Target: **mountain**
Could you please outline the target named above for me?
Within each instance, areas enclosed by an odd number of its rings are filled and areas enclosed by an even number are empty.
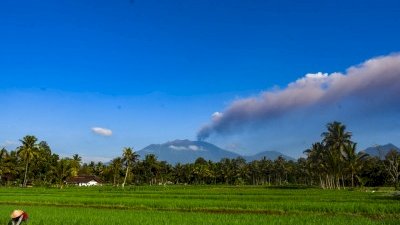
[[[281,156],[285,159],[288,160],[295,160],[295,159],[289,156],[288,156],[276,151],[265,151],[261,152],[251,156],[244,156],[244,159],[248,162],[250,162],[256,160],[260,160],[265,157],[267,159],[274,160]]]
[[[158,160],[165,161],[173,165],[177,163],[192,163],[199,157],[216,162],[220,161],[223,158],[233,158],[242,157],[249,162],[255,160],[261,160],[264,156],[268,159],[274,160],[281,155],[288,160],[294,160],[294,159],[281,153],[274,151],[267,151],[259,153],[255,155],[249,156],[242,156],[236,153],[226,150],[220,148],[210,143],[202,141],[178,140],[173,141],[162,144],[152,144],[137,152],[140,156],[141,159],[144,159],[146,155],[153,154],[157,156]]]
[[[146,154],[153,154],[157,156],[158,160],[165,161],[173,165],[177,163],[191,163],[195,161],[198,157],[202,157],[207,160],[211,160],[215,162],[219,161],[223,158],[235,158],[241,156],[237,154],[220,148],[212,144],[205,142],[201,141],[179,140],[174,141],[161,144],[152,144],[137,152],[143,160]]]
[[[390,143],[389,143],[385,145],[373,146],[375,147],[370,147],[362,151],[363,152],[368,154],[371,156],[376,156],[381,158],[381,159],[385,158],[385,157],[389,152],[389,151],[393,149],[399,152],[400,152],[400,149],[396,146]]]

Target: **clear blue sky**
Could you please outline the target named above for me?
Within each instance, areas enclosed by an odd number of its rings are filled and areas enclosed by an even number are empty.
[[[400,51],[400,1],[347,1],[287,0],[279,1],[255,0],[241,1],[135,0],[27,1],[1,0],[0,5],[0,101],[1,105],[0,130],[0,144],[11,149],[16,147],[18,140],[28,133],[48,142],[54,151],[63,155],[81,154],[88,158],[109,158],[120,154],[123,146],[131,146],[139,150],[149,144],[184,138],[195,139],[197,131],[210,120],[210,116],[217,111],[222,111],[237,99],[256,95],[262,91],[283,87],[308,73],[345,71],[349,67],[374,57]],[[239,132],[231,135],[209,139],[220,146],[242,146],[235,151],[248,154],[272,148],[297,157],[312,138],[300,137],[289,145],[267,144],[266,140],[255,145],[262,135],[252,139],[253,134]],[[396,142],[400,136],[398,132],[392,130],[393,135],[382,134],[375,142]],[[91,131],[94,126],[112,130],[112,136],[100,136]],[[317,138],[327,121],[311,121],[318,129]],[[371,134],[364,134],[359,140],[371,140]],[[277,130],[280,125],[274,125],[270,130]],[[282,137],[281,142],[292,142]],[[352,128],[361,130],[361,126]]]

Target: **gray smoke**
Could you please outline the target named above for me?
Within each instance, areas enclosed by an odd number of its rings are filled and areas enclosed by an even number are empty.
[[[272,91],[265,91],[255,97],[246,98],[235,101],[221,113],[214,113],[211,122],[200,129],[197,135],[198,139],[206,139],[212,134],[224,134],[234,132],[245,126],[262,121],[267,121],[297,110],[306,109],[320,105],[336,103],[348,99],[366,101],[375,99],[375,101],[384,101],[389,98],[392,99],[400,97],[400,54],[391,54],[391,55],[373,58],[359,65],[353,66],[347,69],[345,73],[338,72],[330,74],[324,73],[308,74],[301,78],[289,84],[286,88]]]

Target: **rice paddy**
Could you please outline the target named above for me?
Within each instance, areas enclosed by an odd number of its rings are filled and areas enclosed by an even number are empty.
[[[6,224],[10,213],[13,209],[20,208],[27,211],[30,215],[29,224],[35,225],[44,224],[62,224],[66,225],[81,224],[175,224],[399,224],[400,218],[400,200],[393,197],[388,190],[376,191],[324,190],[311,188],[297,189],[288,189],[270,188],[258,186],[142,186],[130,187],[123,189],[106,186],[102,187],[69,187],[61,189],[49,188],[0,188],[0,223]]]

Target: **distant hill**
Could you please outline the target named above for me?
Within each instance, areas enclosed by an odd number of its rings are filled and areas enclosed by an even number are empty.
[[[210,143],[202,141],[178,140],[173,141],[162,144],[152,144],[137,152],[142,160],[146,156],[144,155],[153,154],[157,156],[158,160],[165,161],[173,165],[177,163],[192,163],[199,157],[216,162],[217,162],[224,158],[232,158],[243,157],[246,161],[261,160],[264,156],[268,159],[274,160],[281,155],[288,160],[292,160],[294,159],[281,153],[274,151],[268,151],[262,152],[252,156],[242,156],[238,154],[218,147]]]
[[[389,151],[393,149],[399,152],[400,152],[400,149],[396,146],[390,143],[389,144],[383,145],[378,146],[370,147],[362,151],[363,152],[368,154],[371,156],[376,156],[381,158],[381,159],[385,157],[388,153]]]
[[[250,156],[244,156],[244,157],[248,163],[249,162],[256,160],[260,160],[265,157],[267,159],[274,160],[281,156],[285,159],[288,160],[295,160],[295,159],[289,156],[288,156],[276,151],[264,151],[257,154]]]
[[[137,152],[143,160],[146,154],[155,154],[159,160],[166,161],[171,164],[182,163],[191,163],[195,161],[198,157],[202,157],[207,160],[211,160],[216,162],[221,160],[223,158],[235,158],[241,155],[220,148],[212,144],[205,142],[201,141],[179,140],[174,141],[161,144],[152,144]]]

